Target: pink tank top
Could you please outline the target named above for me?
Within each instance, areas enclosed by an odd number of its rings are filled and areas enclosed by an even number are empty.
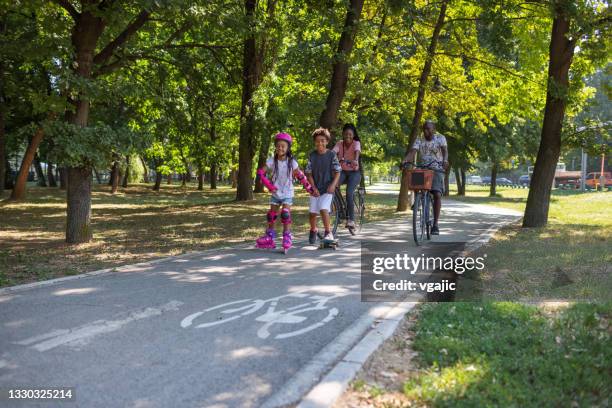
[[[355,171],[359,169],[359,166],[346,163],[345,160],[349,160],[351,161],[356,160],[356,152],[361,151],[360,142],[358,141],[353,141],[350,146],[346,148],[343,140],[339,140],[336,144],[333,149],[337,154],[341,164],[342,170],[347,171]]]

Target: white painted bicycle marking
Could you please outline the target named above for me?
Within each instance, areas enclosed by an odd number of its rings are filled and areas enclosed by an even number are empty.
[[[268,299],[246,299],[234,301],[211,307],[199,312],[194,313],[184,318],[181,322],[181,327],[187,328],[193,325],[195,320],[205,315],[210,319],[216,320],[195,325],[194,328],[206,328],[230,322],[244,316],[253,314],[267,307],[263,313],[255,317],[254,321],[264,323],[257,331],[257,336],[262,339],[268,339],[271,335],[271,328],[275,325],[294,325],[306,323],[310,316],[316,316],[318,320],[304,327],[294,330],[284,332],[275,335],[273,339],[284,339],[304,334],[320,327],[333,320],[339,313],[338,308],[327,306],[330,300],[353,294],[349,292],[327,296],[315,295],[303,292],[295,292]],[[309,301],[285,308],[279,307],[279,303],[290,298],[304,299]],[[328,312],[322,319],[318,317],[324,311]],[[234,305],[243,305],[237,307]]]

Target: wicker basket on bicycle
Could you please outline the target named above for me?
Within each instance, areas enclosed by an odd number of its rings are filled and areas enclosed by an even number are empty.
[[[407,171],[408,175],[408,188],[411,190],[430,190],[432,186],[433,181],[434,171],[427,169],[411,169]]]

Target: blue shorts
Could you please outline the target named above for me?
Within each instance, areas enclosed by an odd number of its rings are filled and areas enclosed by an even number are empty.
[[[270,203],[272,205],[276,205],[280,206],[285,204],[288,205],[292,205],[293,203],[293,198],[291,197],[282,198],[278,198],[274,196],[271,196]]]

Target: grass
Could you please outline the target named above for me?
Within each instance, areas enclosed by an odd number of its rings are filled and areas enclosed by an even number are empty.
[[[467,274],[458,294],[460,300],[471,299],[475,297],[493,300],[545,301],[557,299],[565,300],[604,301],[612,300],[612,278],[610,274],[612,255],[610,242],[612,235],[612,192],[581,193],[564,190],[553,190],[549,213],[549,221],[547,227],[523,229],[518,225],[509,226],[496,235],[488,245],[480,249],[475,256],[487,255],[486,270],[480,274]],[[476,187],[468,191],[469,197],[451,197],[463,201],[511,208],[522,211],[526,202],[528,189],[500,189],[499,197],[488,197],[484,189]]]
[[[404,384],[404,393],[412,405],[446,407],[499,406],[531,407],[552,406],[608,406],[611,393],[612,353],[610,317],[612,313],[612,289],[610,239],[612,235],[612,193],[580,193],[556,190],[552,194],[548,226],[541,228],[523,229],[516,225],[502,229],[487,246],[480,249],[474,256],[487,255],[486,269],[480,274],[463,276],[458,282],[457,300],[486,300],[480,303],[466,302],[427,304],[423,306],[417,323],[413,347],[418,353],[420,373]],[[527,199],[528,190],[500,188],[498,196],[489,198],[487,189],[470,186],[467,197],[451,197],[462,201],[523,210]],[[520,301],[512,303],[499,300]]]
[[[235,243],[252,242],[265,229],[265,214],[269,206],[269,194],[257,194],[252,202],[234,202],[235,191],[225,186],[218,189],[199,191],[191,184],[184,189],[177,185],[163,185],[160,192],[153,192],[148,185],[131,185],[112,196],[108,186],[95,185],[92,194],[92,219],[93,239],[89,244],[69,245],[64,243],[66,212],[65,192],[55,188],[28,187],[27,202],[0,202],[0,287],[70,275],[192,251],[208,249]],[[393,216],[397,197],[391,195],[367,194],[367,221],[374,221]],[[301,190],[297,195],[292,214],[294,235],[300,238],[307,232],[308,197]]]
[[[422,307],[415,331],[413,349],[417,351],[422,372],[404,384],[404,393],[415,406],[458,407],[493,406],[524,407],[567,406],[607,406],[612,391],[609,378],[612,367],[612,349],[610,342],[610,321],[612,304],[577,304],[563,310],[545,311],[534,306],[505,302],[428,304]]]

